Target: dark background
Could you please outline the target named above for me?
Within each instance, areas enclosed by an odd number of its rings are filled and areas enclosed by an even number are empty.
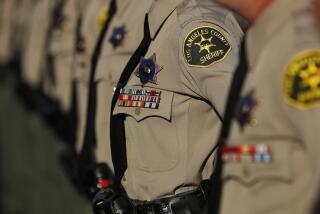
[[[44,121],[35,113],[26,108],[15,93],[15,87],[16,79],[12,70],[1,68],[0,71],[0,214],[91,214],[91,208],[87,199],[80,195],[67,179],[59,163],[59,157],[65,146],[54,134],[48,127]]]

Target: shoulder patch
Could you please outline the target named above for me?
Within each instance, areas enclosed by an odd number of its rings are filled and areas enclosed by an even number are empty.
[[[297,108],[305,110],[311,109],[316,107],[320,107],[320,51],[313,50],[309,50],[301,53],[294,57],[286,68],[285,73],[283,80],[283,93],[285,101],[289,104]]]
[[[197,28],[196,28],[189,33],[186,38],[184,42],[183,48],[184,56],[186,62],[189,66],[200,67],[208,67],[214,64],[224,60],[231,50],[232,49],[229,42],[225,36],[218,30],[211,26],[202,26]]]

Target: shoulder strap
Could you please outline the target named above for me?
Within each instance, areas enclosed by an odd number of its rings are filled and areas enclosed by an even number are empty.
[[[89,84],[89,90],[88,101],[86,121],[86,126],[84,140],[83,148],[81,150],[79,157],[80,166],[87,167],[95,162],[95,158],[93,153],[93,149],[96,143],[95,127],[96,105],[96,86],[94,82],[97,63],[101,52],[105,36],[109,29],[112,20],[116,12],[117,8],[116,4],[116,0],[111,0],[109,10],[109,15],[97,40],[91,60],[91,66]]]
[[[144,24],[144,36],[139,46],[130,59],[121,75],[119,80],[113,97],[111,109],[110,132],[110,141],[111,145],[112,159],[114,167],[115,175],[115,182],[118,187],[122,186],[121,185],[121,180],[127,167],[127,155],[126,151],[125,130],[124,123],[125,115],[113,115],[112,113],[116,105],[121,89],[125,87],[131,75],[138,64],[139,64],[141,57],[145,56],[147,52],[152,39],[150,33],[148,19],[148,14],[146,14]],[[171,15],[175,9],[168,14],[168,15],[163,21],[156,33],[153,39],[155,39],[162,28],[166,21]]]
[[[131,57],[120,77],[112,101],[111,111],[110,132],[112,159],[114,167],[115,175],[115,181],[116,185],[120,186],[121,179],[127,167],[126,146],[125,136],[124,119],[124,115],[113,115],[112,113],[116,105],[120,92],[121,88],[123,88],[127,83],[136,66],[137,66],[139,62],[141,57],[145,55],[151,42],[148,19],[148,15],[146,13],[144,24],[144,36],[140,44],[137,49]]]
[[[247,65],[246,53],[245,42],[245,38],[244,38],[241,45],[240,56],[240,62],[236,70],[232,80],[231,87],[229,93],[223,120],[224,121],[218,140],[218,144],[217,156],[215,165],[215,169],[211,177],[212,186],[210,194],[210,202],[209,209],[209,213],[219,213],[221,195],[222,187],[222,150],[229,136],[230,128],[233,116],[237,106],[241,90],[246,77],[248,68]]]

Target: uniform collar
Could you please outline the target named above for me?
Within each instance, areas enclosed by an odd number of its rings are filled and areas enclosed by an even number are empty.
[[[254,64],[262,51],[264,47],[267,43],[276,33],[279,29],[291,16],[292,12],[298,6],[302,4],[306,4],[307,1],[303,0],[275,0],[263,13],[256,21],[249,30],[247,34],[247,50],[249,61],[250,67],[254,66]]]
[[[155,38],[154,37],[159,28],[163,22],[169,15],[178,5],[184,1],[185,0],[154,0],[154,1],[148,14],[149,24],[151,38]]]

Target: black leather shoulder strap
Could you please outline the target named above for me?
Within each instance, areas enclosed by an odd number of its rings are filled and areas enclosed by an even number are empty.
[[[96,144],[95,122],[96,112],[96,85],[94,81],[98,60],[100,56],[104,40],[107,32],[108,32],[112,19],[113,19],[117,9],[116,0],[111,0],[109,8],[109,15],[97,40],[91,60],[91,66],[89,84],[89,91],[87,108],[86,125],[83,147],[79,156],[79,162],[80,166],[86,167],[95,163],[95,158],[93,153],[93,149]]]
[[[148,14],[146,14],[144,24],[144,36],[139,46],[130,59],[121,75],[116,88],[113,98],[111,111],[110,130],[111,149],[114,168],[115,174],[115,182],[118,187],[122,186],[121,185],[121,180],[127,167],[127,155],[126,150],[125,131],[124,122],[125,116],[120,114],[121,115],[113,115],[112,113],[116,105],[120,92],[121,88],[125,87],[131,75],[136,67],[140,61],[141,57],[145,56],[147,52],[152,39],[150,35],[149,25],[148,18]],[[153,39],[155,39],[165,23],[175,9],[168,14],[168,15],[163,21],[156,33]]]
[[[141,57],[145,55],[151,42],[148,19],[148,15],[146,13],[144,24],[144,36],[140,44],[137,49],[131,57],[120,77],[112,100],[111,113],[110,130],[110,134],[112,157],[115,174],[115,182],[117,186],[120,186],[121,179],[127,167],[126,146],[125,136],[124,117],[123,115],[113,115],[112,113],[116,105],[120,92],[121,88],[123,88],[127,83],[136,66],[137,66],[139,62]]]
[[[215,169],[211,177],[212,186],[210,194],[209,213],[219,213],[222,188],[222,164],[223,166],[222,157],[222,150],[229,136],[230,128],[233,116],[237,107],[238,102],[243,84],[245,80],[248,71],[246,53],[245,42],[245,38],[244,38],[241,45],[240,56],[240,62],[236,70],[232,81],[231,86],[228,97],[223,121],[224,121],[218,140],[218,145],[217,156],[215,164]]]

